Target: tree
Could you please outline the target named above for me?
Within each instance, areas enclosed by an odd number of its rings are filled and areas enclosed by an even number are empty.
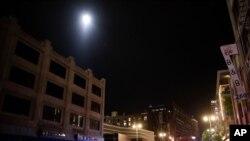
[[[222,141],[222,136],[216,131],[213,132],[205,130],[204,132],[203,130],[202,137],[202,141]]]

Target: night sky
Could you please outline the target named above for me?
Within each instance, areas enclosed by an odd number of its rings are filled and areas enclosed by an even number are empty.
[[[234,39],[230,20],[226,3],[226,0],[153,0],[149,1],[125,0],[90,0],[86,1],[74,0],[69,1],[53,0],[43,0],[39,1],[23,0],[2,0],[0,3],[1,17],[11,15],[17,18],[22,30],[41,41],[47,39],[52,42],[53,49],[65,57],[74,56],[77,64],[85,69],[91,68],[96,78],[106,78],[106,95],[105,116],[114,110],[126,114],[142,112],[150,105],[166,104],[170,100],[174,101],[187,112],[193,116],[200,121],[201,115],[209,111],[210,107],[210,100],[215,97],[216,81],[217,70],[226,69],[223,57],[219,48],[222,45],[234,43]],[[80,26],[80,14],[87,11],[92,15],[93,21],[92,25],[87,29]]]

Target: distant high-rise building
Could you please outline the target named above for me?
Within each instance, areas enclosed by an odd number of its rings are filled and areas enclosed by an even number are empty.
[[[0,139],[8,141],[25,140],[29,141],[34,140],[73,140],[80,140],[99,141],[103,140],[104,101],[105,95],[105,79],[100,80],[94,77],[90,69],[85,70],[76,65],[73,57],[65,58],[53,51],[49,41],[39,41],[22,31],[16,21],[13,17],[10,17],[1,19],[0,24],[0,110]]]

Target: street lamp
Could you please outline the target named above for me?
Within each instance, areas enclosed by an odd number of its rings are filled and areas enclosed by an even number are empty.
[[[210,128],[209,128],[211,132],[211,123],[211,122],[216,120],[216,117],[214,115],[210,115],[208,116],[204,116],[203,119],[205,122],[209,122],[209,126]]]
[[[165,132],[161,132],[160,131],[159,136],[161,139],[162,141],[163,139],[166,135],[166,133]]]
[[[134,124],[133,123],[132,128],[136,129],[136,141],[138,141],[138,129],[142,128],[142,124],[138,123],[140,124]]]
[[[211,123],[212,124],[211,122],[217,120],[217,118],[213,115],[208,115],[203,117],[203,121],[208,122],[209,122],[209,129],[207,129],[207,131],[209,134],[209,136],[210,140],[214,140],[211,138],[213,138],[213,134],[215,131],[214,127],[213,129],[212,127]]]

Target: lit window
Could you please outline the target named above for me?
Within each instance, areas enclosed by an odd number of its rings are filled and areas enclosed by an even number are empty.
[[[61,120],[62,109],[61,111],[60,109],[48,106],[45,105],[43,109],[43,119],[55,122],[60,122]]]
[[[127,121],[125,119],[123,122],[123,126],[127,126]]]
[[[72,113],[70,115],[70,124],[74,126],[81,127],[83,127],[83,116],[81,115],[79,115]]]

